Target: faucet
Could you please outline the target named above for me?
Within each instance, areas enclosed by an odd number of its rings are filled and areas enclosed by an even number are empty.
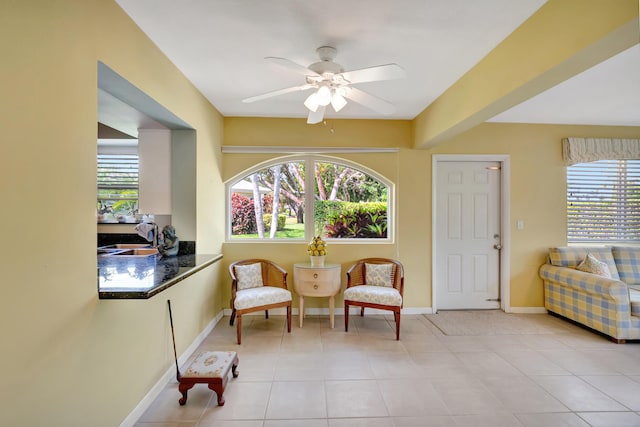
[[[150,224],[152,224],[154,228],[153,231],[152,247],[157,247],[159,243],[159,242],[158,236],[159,230],[157,223],[154,222]]]
[[[149,231],[147,231],[147,227],[141,228],[143,224],[142,222],[135,227],[138,232],[140,236],[145,238],[145,240],[150,241],[153,247],[157,247],[159,242],[159,232],[158,225],[154,222],[146,222],[145,225],[149,225],[153,227],[150,231],[152,235],[150,240],[148,237]]]

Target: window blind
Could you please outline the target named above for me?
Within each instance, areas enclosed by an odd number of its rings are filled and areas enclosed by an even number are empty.
[[[97,159],[97,184],[101,200],[137,200],[139,183],[138,181],[139,171],[139,162],[137,154],[98,154]]]
[[[640,160],[601,160],[587,163],[581,163],[567,167],[567,231],[569,242],[618,242],[635,243],[640,242]]]

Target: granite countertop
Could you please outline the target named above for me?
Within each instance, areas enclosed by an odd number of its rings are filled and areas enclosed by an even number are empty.
[[[186,254],[170,257],[155,256],[139,257],[98,256],[98,272],[97,285],[100,299],[147,299],[160,292],[170,287],[221,259],[221,254]]]

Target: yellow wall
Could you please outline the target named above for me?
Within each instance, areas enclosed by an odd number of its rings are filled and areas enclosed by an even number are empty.
[[[210,253],[221,252],[223,206],[218,202],[224,195],[220,177],[222,117],[151,42],[113,1],[96,0],[16,1],[0,1],[0,50],[3,56],[0,72],[0,113],[3,137],[0,149],[1,216],[3,227],[0,327],[2,339],[2,359],[5,372],[0,383],[0,426],[118,426],[173,363],[166,299],[172,299],[180,355],[224,306],[218,284],[222,273],[218,264],[148,300],[122,301],[98,300],[96,285],[96,242],[95,199],[97,120],[97,61],[102,61],[197,130],[198,250]]]
[[[548,247],[566,244],[566,170],[562,163],[561,139],[570,136],[637,138],[640,133],[640,127],[543,125],[507,124],[485,123],[429,151],[434,154],[509,154],[511,163],[510,190],[511,247],[510,254],[510,304],[513,308],[522,307],[543,307],[542,283],[537,274],[538,267],[545,261]],[[524,221],[524,230],[517,230],[515,226],[517,220]]]
[[[348,147],[400,148],[396,153],[372,153],[326,154],[331,156],[351,161],[370,169],[383,176],[395,184],[398,197],[395,212],[398,223],[406,223],[407,227],[398,227],[394,243],[361,244],[344,242],[334,243],[328,247],[327,262],[341,264],[343,284],[346,279],[345,272],[355,259],[375,256],[399,258],[405,263],[405,276],[410,278],[425,277],[429,273],[428,266],[430,243],[418,240],[426,237],[426,230],[431,228],[430,222],[422,220],[424,212],[430,209],[428,196],[409,197],[417,191],[419,196],[424,190],[419,183],[426,178],[420,171],[431,160],[426,152],[407,149],[411,141],[411,123],[407,121],[351,120],[328,120],[326,125],[308,126],[303,119],[272,119],[238,118],[224,118],[224,146],[231,146],[334,147],[338,149]],[[306,243],[263,243],[229,242],[224,245],[225,266],[236,260],[251,257],[270,258],[292,273],[294,262],[307,262]],[[287,154],[224,154],[223,181],[244,176],[243,172],[257,164],[275,158],[292,158]],[[405,288],[406,307],[430,307],[430,292],[427,281],[421,280]],[[310,299],[304,304],[308,307],[328,307],[327,299]],[[420,247],[420,251],[402,252],[403,248],[413,248]],[[342,300],[340,294],[336,298],[336,307],[342,306]],[[293,289],[293,279],[290,274],[289,285]]]
[[[391,245],[331,245],[329,260],[344,263],[365,256],[394,256],[406,265],[406,307],[430,307],[431,286],[431,155],[435,153],[486,153],[511,155],[511,218],[525,221],[524,231],[512,229],[511,266],[511,305],[516,308],[542,306],[542,288],[536,273],[546,247],[565,243],[564,170],[560,163],[560,138],[567,136],[639,137],[640,128],[504,125],[484,124],[431,150],[412,150],[413,129],[410,121],[330,121],[328,126],[307,126],[303,120],[223,118],[111,0],[18,1],[0,1],[0,50],[4,57],[0,73],[0,113],[3,135],[0,153],[1,216],[3,227],[1,301],[2,362],[7,368],[0,386],[0,425],[118,426],[173,363],[166,300],[172,299],[179,355],[229,302],[229,278],[225,268],[232,259],[259,256],[270,257],[290,269],[293,262],[304,259],[304,244],[224,244],[224,181],[258,161],[275,156],[220,154],[220,145],[281,145],[399,147],[398,153],[340,155],[379,172],[396,183],[397,238]],[[109,301],[97,300],[95,258],[96,89],[98,60],[107,65],[197,130],[197,251],[208,253],[224,251],[225,261],[146,301]]]
[[[253,145],[299,146],[304,147],[399,147],[398,153],[333,154],[334,156],[354,161],[383,175],[396,184],[396,238],[393,244],[368,245],[336,243],[330,244],[327,262],[342,263],[343,273],[355,259],[371,256],[391,256],[399,259],[405,265],[405,308],[431,308],[431,163],[433,154],[497,154],[510,156],[510,205],[511,229],[509,303],[513,310],[544,307],[542,284],[536,271],[544,261],[548,247],[566,244],[566,177],[561,155],[561,138],[571,136],[637,138],[640,133],[639,127],[536,125],[486,123],[429,150],[407,149],[405,122],[375,121],[375,127],[367,120],[332,120],[326,126],[308,127],[301,131],[297,128],[302,120],[225,118],[225,132],[224,145],[232,146]],[[291,272],[293,263],[306,261],[305,244],[285,244],[234,242],[224,244],[225,266],[237,258],[264,257],[273,259]],[[243,176],[242,172],[258,163],[283,156],[276,154],[231,154],[224,154],[223,180]],[[326,300],[311,299],[309,307],[328,307]],[[517,230],[515,224],[518,219],[525,223],[524,230]],[[334,137],[340,140],[340,144],[326,143]],[[227,123],[233,121],[233,132],[228,132]],[[336,129],[327,137],[327,126]],[[337,297],[337,307],[342,301]]]

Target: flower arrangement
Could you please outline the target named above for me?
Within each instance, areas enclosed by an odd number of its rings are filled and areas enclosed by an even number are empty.
[[[313,237],[312,241],[307,245],[307,251],[310,256],[325,256],[327,252],[326,247],[326,243],[319,235],[314,237]]]

